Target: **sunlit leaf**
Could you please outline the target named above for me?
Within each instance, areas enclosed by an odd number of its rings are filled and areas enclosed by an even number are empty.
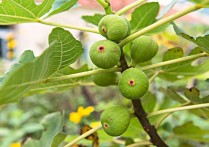
[[[33,83],[39,83],[39,84],[43,83],[38,81],[42,81],[50,76],[59,70],[69,65],[77,60],[83,52],[83,49],[80,42],[75,39],[71,34],[71,33],[63,29],[59,28],[55,28],[52,32],[49,37],[49,46],[44,52],[41,56],[30,62],[25,64],[10,74],[10,75],[4,83],[2,87],[0,87],[0,104],[3,104],[18,101],[21,96],[30,89],[37,85]]]
[[[155,2],[150,2],[152,3],[146,3],[142,5],[135,9],[133,13],[132,14],[130,24],[131,22],[131,26],[133,30],[136,30],[141,29],[155,22],[156,21],[156,17],[159,11],[159,3]]]
[[[78,0],[55,0],[55,1],[52,6],[52,8],[49,13],[48,15],[47,13],[47,17],[60,13],[64,11],[67,11],[68,10],[76,4]]]
[[[104,15],[100,14],[94,14],[93,16],[89,16],[85,15],[87,16],[82,16],[82,20],[83,18],[86,22],[94,24],[94,25],[98,26],[99,21],[101,20]]]

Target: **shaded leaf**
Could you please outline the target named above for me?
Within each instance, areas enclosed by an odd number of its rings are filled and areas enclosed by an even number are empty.
[[[76,4],[78,0],[55,0],[55,1],[52,6],[52,8],[47,16],[47,17],[60,13],[64,11],[67,11],[68,10]]]
[[[175,23],[172,23],[175,31],[177,35],[178,35],[194,43],[200,47],[202,47],[203,50],[207,53],[209,53],[209,34],[207,34],[204,36],[193,37],[185,33],[184,32],[183,30],[178,27]]]
[[[41,56],[30,62],[25,64],[13,72],[12,73],[0,88],[0,104],[4,104],[17,101],[23,94],[33,87],[36,86],[34,83],[42,83],[42,81],[50,76],[54,73],[63,68],[76,61],[80,56],[83,52],[83,49],[80,42],[75,39],[71,34],[71,33],[63,29],[59,28],[55,28],[52,32],[49,37],[49,46]]]
[[[155,22],[157,20],[155,19],[159,11],[159,3],[155,2],[150,2],[152,3],[146,3],[142,5],[135,9],[133,13],[132,14],[130,23],[131,23],[132,30],[136,30],[141,29]]]
[[[99,21],[103,18],[104,15],[100,14],[95,14],[92,16],[82,16],[82,20],[83,18],[86,22],[91,23],[97,26],[98,26]]]
[[[177,93],[173,88],[169,87],[166,89],[165,89],[161,87],[160,90],[160,91],[164,93],[164,95],[168,96],[167,97],[172,99],[178,102],[183,103],[187,102],[184,98]]]
[[[148,91],[141,99],[141,100],[143,107],[147,113],[148,113],[152,112],[156,104],[156,102],[157,100],[155,95]]]
[[[190,77],[199,75],[209,71],[209,59],[205,58],[206,59],[197,65],[193,65],[192,62],[197,59],[195,59],[178,63],[176,63],[163,67],[162,66],[162,71],[160,72],[159,77],[165,80],[170,81],[175,81],[183,79]],[[168,59],[170,60],[172,59],[176,59],[182,57],[183,57],[182,52],[183,51],[179,51],[179,53],[177,52],[178,48],[175,48],[170,51],[166,52],[165,54],[166,57],[163,57]],[[191,51],[189,55],[193,55],[202,52],[201,50],[202,49],[198,47]],[[166,55],[166,54],[170,54],[168,55]],[[176,54],[175,52],[176,49]],[[170,52],[171,54],[168,53]],[[181,50],[183,49],[179,49]],[[170,56],[169,58],[168,56]]]
[[[62,132],[62,131],[64,124],[64,117],[63,113],[59,112],[55,112],[55,113],[48,114],[47,117],[46,115],[42,121],[42,124],[44,128],[44,130],[40,139],[41,140],[34,140],[30,139],[26,141],[25,145],[22,147],[49,147],[51,146],[54,139],[58,134],[58,133]]]
[[[177,136],[181,139],[193,140],[203,142],[209,142],[209,130],[205,128],[204,129],[199,127],[200,126],[195,126],[192,122],[188,122],[184,124],[175,128],[174,127],[173,133],[174,131],[175,136]]]
[[[68,135],[63,133],[59,133],[54,137],[51,147],[57,147],[63,142],[61,141],[65,141],[64,140],[67,136]]]
[[[184,93],[187,98],[192,102],[194,103],[195,102],[196,103],[200,103],[201,101],[199,95],[200,97],[200,92],[197,88],[193,87],[189,89],[187,88],[186,88]]]

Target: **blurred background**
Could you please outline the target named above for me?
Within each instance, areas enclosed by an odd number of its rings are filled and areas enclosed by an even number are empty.
[[[59,111],[65,111],[66,119],[66,123],[64,131],[71,135],[66,139],[69,140],[78,136],[83,125],[88,125],[93,126],[99,124],[99,116],[102,110],[114,104],[120,104],[130,107],[130,101],[123,99],[116,86],[104,87],[106,88],[89,86],[90,87],[83,86],[67,90],[61,93],[55,93],[51,92],[46,94],[42,94],[30,96],[23,99],[18,103],[11,104],[1,107],[0,114],[0,147],[20,147],[19,143],[23,142],[29,138],[39,138],[43,128],[40,122],[43,117],[49,113]],[[48,45],[48,37],[53,27],[48,26],[36,23],[28,23],[9,26],[0,26],[0,75],[2,75],[12,64],[16,62],[19,56],[26,50],[33,50],[36,56],[40,55]],[[96,13],[104,14],[104,13],[101,7],[93,0],[79,0],[79,2],[70,10],[49,18],[47,19],[52,22],[83,26],[96,27],[84,21],[81,17],[84,15],[92,15]],[[187,15],[175,21],[193,36],[202,35],[209,30],[209,11],[205,9]],[[151,35],[153,38],[159,44],[160,50],[156,57],[156,61],[161,57],[163,53],[169,49],[177,46],[182,48],[188,53],[195,45],[177,36],[176,35],[172,27],[169,27],[161,33]],[[92,43],[93,43],[104,38],[97,34],[83,32],[75,30],[70,30],[74,37],[81,41],[85,50],[85,54],[82,58],[79,64],[81,65],[86,62],[89,64],[90,68],[94,67],[91,62],[88,55],[88,51]],[[162,86],[166,87],[174,85],[176,83],[167,83],[157,78],[151,88],[152,93],[155,94],[156,99],[160,99],[159,104],[161,103],[170,105],[168,101],[164,102],[162,93],[155,90]],[[101,130],[99,134],[101,145],[102,147],[115,146],[120,146],[117,141],[108,136]],[[193,4],[185,0],[179,0],[177,4],[171,9],[167,15],[171,15],[192,5]],[[195,83],[187,80],[187,81],[179,81],[179,90],[186,85],[189,86],[197,85],[203,89],[203,94],[208,94],[207,86],[200,81]],[[169,118],[164,124],[165,129],[172,129],[172,125],[168,122],[176,122],[177,125],[181,124],[185,121],[183,117],[179,116],[180,113],[175,113],[173,118]],[[136,0],[110,0],[114,11],[116,11]],[[187,141],[180,142],[177,138],[171,139],[167,141],[174,146],[179,146]],[[136,126],[133,125],[130,129],[123,137],[127,137],[136,133]],[[173,0],[159,0],[161,10]],[[193,146],[205,146],[191,140],[190,145]],[[84,145],[90,146],[91,141],[82,141]],[[79,115],[80,110],[88,113],[84,116]],[[191,115],[191,121],[197,120],[196,116]],[[128,13],[125,17],[130,20],[130,16]],[[199,121],[198,123],[205,125],[204,122]],[[182,115],[187,115],[187,113],[181,112]],[[43,0],[37,0],[38,4]],[[143,132],[141,136],[146,137]],[[164,133],[165,138],[169,136]],[[133,120],[134,125],[137,120]]]

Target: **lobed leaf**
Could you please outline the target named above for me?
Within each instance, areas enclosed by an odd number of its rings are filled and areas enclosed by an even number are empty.
[[[42,55],[34,60],[23,65],[12,72],[4,82],[4,83],[0,88],[0,104],[4,104],[14,102],[19,100],[23,94],[32,88],[37,85],[34,83],[41,83],[47,78],[59,70],[69,65],[77,60],[83,52],[83,49],[81,43],[74,38],[71,33],[63,29],[59,28],[54,28],[49,37],[49,46]]]
[[[59,133],[62,132],[64,125],[64,114],[60,112],[56,112],[54,113],[53,113],[46,115],[42,121],[42,124],[44,128],[44,130],[40,139],[41,140],[34,140],[30,139],[26,141],[26,143],[22,146],[25,147],[48,147],[53,145],[51,144],[55,142],[54,141]]]
[[[207,34],[203,36],[193,37],[185,33],[184,32],[181,28],[180,28],[174,23],[172,23],[175,31],[177,35],[178,35],[188,40],[189,41],[193,42],[194,43],[200,47],[207,53],[209,53],[209,34]]]

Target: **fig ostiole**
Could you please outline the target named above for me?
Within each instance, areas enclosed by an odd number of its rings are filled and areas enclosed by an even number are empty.
[[[124,107],[119,105],[117,105],[110,107],[103,111],[100,118],[103,129],[108,135],[113,136],[119,136],[123,134],[127,129],[129,125],[130,121],[130,113],[127,108]]]
[[[103,17],[100,21],[98,25],[99,31],[101,34],[102,35],[110,40],[117,42],[118,42],[126,37],[130,34],[131,28],[130,22],[125,19],[124,17],[112,14],[111,14]]]
[[[98,67],[100,68],[107,69],[111,68],[118,64],[118,63],[120,59],[121,54],[121,50],[119,46],[119,45],[112,41],[108,40],[100,40],[102,41],[98,41],[93,44],[90,49],[90,53],[89,51],[91,61]]]
[[[131,55],[132,61],[131,65],[134,66],[139,63],[145,62],[150,60],[157,54],[158,50],[158,45],[151,37],[147,36],[141,36],[137,38],[131,43],[130,51],[131,49]]]
[[[102,73],[100,74],[96,74],[91,76],[92,80],[96,85],[104,87],[106,86],[115,85],[118,83],[117,80],[118,82],[117,77],[117,73]]]
[[[145,95],[148,90],[149,86],[149,82],[148,78],[144,72],[139,69],[135,68],[130,68],[126,70],[125,70],[122,74],[118,84],[120,92],[123,96],[129,99],[136,99],[140,98],[144,95]]]

